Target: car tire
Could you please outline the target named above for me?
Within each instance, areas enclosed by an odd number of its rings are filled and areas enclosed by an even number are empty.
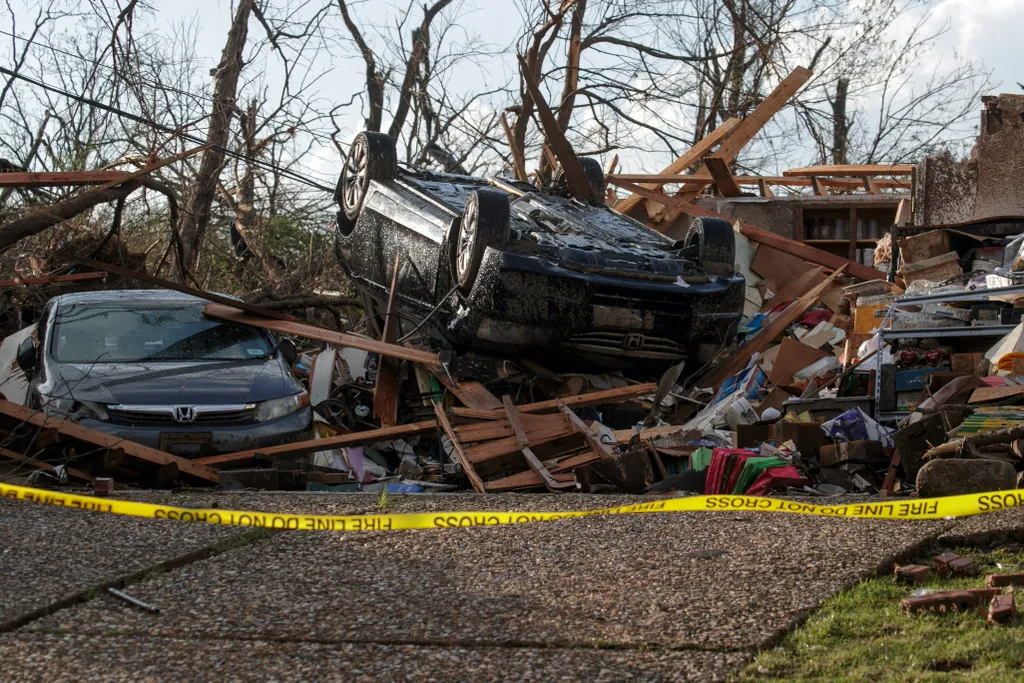
[[[732,275],[735,271],[735,236],[733,227],[729,221],[718,218],[701,217],[693,220],[684,239],[684,251],[696,260],[698,267],[710,275]]]
[[[396,145],[394,139],[385,134],[365,131],[359,133],[354,139],[344,162],[342,172],[335,190],[335,201],[340,205],[347,222],[342,222],[340,214],[338,224],[340,232],[347,235],[353,228],[361,210],[371,180],[386,182],[395,179],[398,174]]]
[[[583,168],[586,177],[593,189],[594,195],[593,200],[598,203],[602,204],[605,202],[606,190],[606,182],[603,169],[599,161],[591,157],[580,157],[579,160]]]
[[[507,244],[510,231],[510,207],[507,193],[485,189],[472,191],[467,201],[454,243],[454,278],[462,292],[469,292],[475,281],[487,246],[499,249]]]

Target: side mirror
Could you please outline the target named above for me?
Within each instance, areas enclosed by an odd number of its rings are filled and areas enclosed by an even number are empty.
[[[298,354],[296,344],[290,339],[284,338],[279,341],[278,346],[284,358],[289,365],[293,365],[298,359]]]
[[[24,339],[18,346],[16,358],[18,364],[21,369],[27,373],[32,371],[35,367],[37,360],[37,354],[36,345],[34,340],[31,336]]]

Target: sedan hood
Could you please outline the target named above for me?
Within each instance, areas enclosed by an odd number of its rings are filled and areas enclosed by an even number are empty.
[[[133,404],[156,405],[253,403],[296,393],[300,390],[279,358],[265,360],[189,362],[151,362],[104,364],[81,364],[59,363],[53,367],[52,379],[58,384],[57,395],[70,394],[77,400],[108,404]]]

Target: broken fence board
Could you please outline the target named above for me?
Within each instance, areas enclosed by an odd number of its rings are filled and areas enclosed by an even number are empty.
[[[471,380],[460,380],[453,383],[443,369],[433,371],[434,376],[458,399],[469,409],[482,410],[500,411],[503,403],[479,381]]]
[[[155,465],[164,466],[173,463],[177,465],[179,472],[213,483],[218,483],[218,472],[198,461],[183,458],[127,440],[123,438],[88,428],[80,424],[45,414],[4,400],[0,400],[0,413],[12,419],[44,429],[53,429],[61,435],[96,447],[122,450],[126,456]]]
[[[509,396],[505,395],[502,399],[504,409],[514,434],[515,438],[530,469],[535,472],[549,489],[557,490],[563,486],[560,482],[556,481],[548,470],[530,448],[530,441],[518,413],[515,409]]]
[[[370,338],[328,329],[295,320],[274,320],[247,313],[237,308],[212,302],[204,308],[204,314],[218,319],[261,328],[336,345],[354,348],[386,356],[423,364],[430,368],[440,367],[438,356],[432,352],[415,349],[401,345],[384,343]]]

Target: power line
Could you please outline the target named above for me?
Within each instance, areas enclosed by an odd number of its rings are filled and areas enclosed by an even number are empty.
[[[60,95],[150,127],[156,130],[199,144],[205,144],[205,140],[178,130],[163,125],[157,122],[96,100],[68,92],[62,89],[12,71],[0,66],[0,72],[7,75]],[[219,146],[212,147],[225,155],[277,173],[296,182],[333,194],[335,188],[309,179],[289,169]]]

